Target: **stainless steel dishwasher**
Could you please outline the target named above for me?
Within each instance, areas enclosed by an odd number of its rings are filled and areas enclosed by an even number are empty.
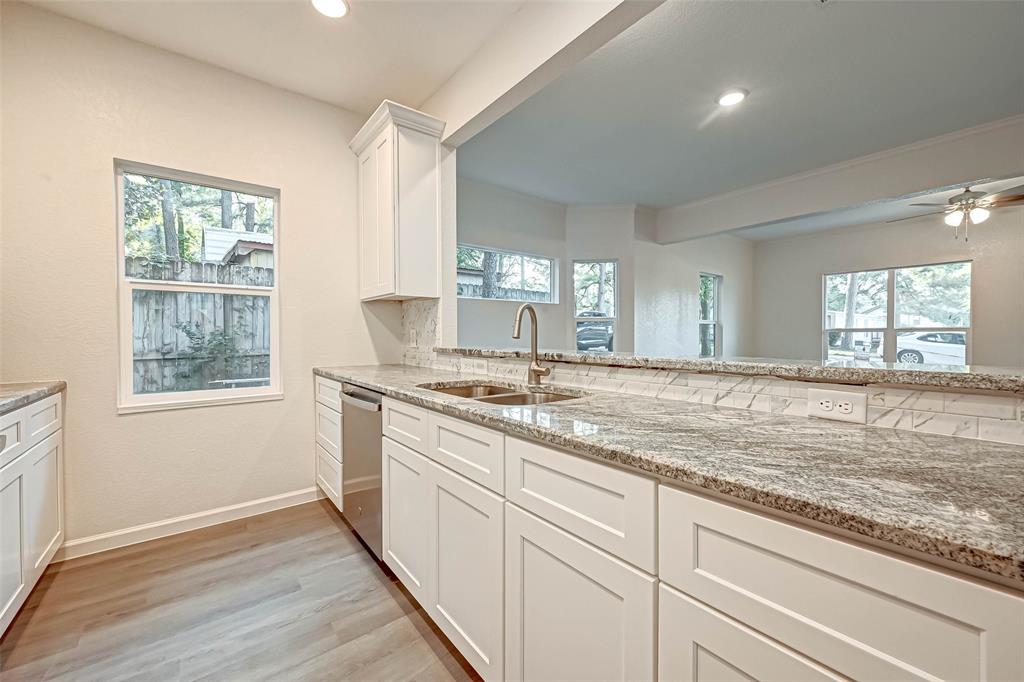
[[[379,560],[382,553],[382,417],[381,413],[383,394],[344,382],[341,397],[343,402],[342,469],[342,490],[344,515],[358,535]]]

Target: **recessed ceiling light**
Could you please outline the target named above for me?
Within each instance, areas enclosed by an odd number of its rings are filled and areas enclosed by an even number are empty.
[[[345,0],[312,0],[313,5],[317,11],[326,16],[333,18],[339,18],[345,16],[349,10]]]
[[[745,90],[741,89],[731,89],[722,93],[717,100],[719,105],[727,107],[735,106],[744,100],[749,93]]]

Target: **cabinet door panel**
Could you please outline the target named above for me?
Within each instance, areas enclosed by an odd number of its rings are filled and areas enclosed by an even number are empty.
[[[511,504],[506,504],[506,678],[512,680],[651,680],[654,676],[656,579]]]
[[[25,546],[28,563],[26,569],[32,577],[41,574],[63,539],[62,481],[63,471],[61,445],[61,432],[57,431],[25,453],[25,481],[23,505],[25,522]]]
[[[25,569],[27,564],[22,530],[23,524],[23,511],[24,485],[22,459],[0,470],[0,635],[6,629],[29,591],[28,577]]]
[[[769,682],[799,682],[803,681],[832,682],[846,679],[732,619],[663,584],[659,591],[659,637],[658,678],[664,682]]]
[[[429,460],[408,448],[385,437],[382,445],[383,523],[383,559],[422,606],[428,604],[433,577],[431,555],[433,523],[430,513],[431,486]]]
[[[435,582],[428,611],[436,623],[487,682],[503,679],[503,649],[504,499],[478,485],[436,464],[431,464],[434,486],[432,498],[435,542],[432,553],[435,559]]]

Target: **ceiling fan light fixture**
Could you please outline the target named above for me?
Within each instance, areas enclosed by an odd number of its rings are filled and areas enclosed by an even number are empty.
[[[945,224],[951,227],[958,227],[963,222],[964,216],[964,212],[958,209],[946,215],[944,219]]]
[[[718,96],[717,101],[720,106],[727,107],[731,107],[736,105],[743,101],[748,96],[749,92],[745,90],[737,88],[733,88],[724,92]]]
[[[345,0],[312,0],[312,4],[317,11],[326,16],[332,18],[339,18],[345,16],[348,12],[348,6]]]
[[[973,207],[969,213],[970,221],[974,224],[980,224],[986,221],[990,217],[990,212],[988,209],[981,207]]]

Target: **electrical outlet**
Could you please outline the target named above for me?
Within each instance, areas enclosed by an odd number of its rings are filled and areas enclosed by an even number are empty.
[[[808,389],[808,416],[858,423],[866,423],[867,409],[867,393],[818,389]]]
[[[417,331],[414,327],[409,330],[410,336],[410,343],[411,347],[416,348],[418,347]]]

